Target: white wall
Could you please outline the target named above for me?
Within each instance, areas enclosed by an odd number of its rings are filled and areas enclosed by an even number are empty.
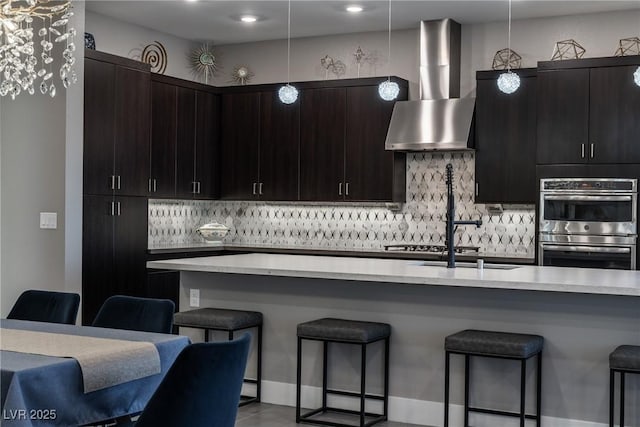
[[[67,92],[57,80],[58,93],[54,99],[38,94],[31,96],[24,94],[12,101],[9,97],[0,98],[0,254],[0,317],[5,317],[20,293],[29,288],[76,292],[81,290],[82,164],[82,123],[83,73],[81,65],[78,69],[80,81]],[[58,216],[58,228],[54,230],[39,230],[39,212],[56,212]],[[84,31],[84,3],[80,2],[75,5],[74,26],[80,35]],[[82,49],[78,49],[75,57],[79,64],[83,64]],[[83,46],[82,37],[77,36],[76,43]]]

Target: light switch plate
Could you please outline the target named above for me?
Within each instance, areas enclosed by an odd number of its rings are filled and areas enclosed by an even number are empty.
[[[199,307],[200,305],[200,290],[198,289],[190,289],[190,307]]]
[[[53,212],[41,212],[40,215],[40,228],[43,229],[57,229],[57,213]]]

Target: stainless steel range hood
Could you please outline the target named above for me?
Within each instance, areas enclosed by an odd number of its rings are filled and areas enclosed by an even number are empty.
[[[385,144],[387,150],[407,151],[454,150],[469,150],[468,146],[476,98],[460,98],[460,67],[461,33],[460,24],[450,19],[434,21],[421,21],[420,29],[420,101],[402,101],[395,104]]]

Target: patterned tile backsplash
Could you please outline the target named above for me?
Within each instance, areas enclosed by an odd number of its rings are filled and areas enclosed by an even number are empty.
[[[224,242],[232,244],[247,244],[335,249],[382,250],[385,245],[404,243],[425,244],[444,244],[446,205],[445,165],[450,162],[454,168],[454,191],[456,199],[456,219],[469,220],[482,218],[482,227],[462,226],[456,232],[456,245],[477,246],[488,255],[534,257],[535,214],[533,205],[512,206],[498,214],[489,213],[486,205],[474,203],[474,152],[442,153],[412,153],[407,156],[407,199],[399,211],[392,211],[383,205],[313,204],[237,201],[150,200],[149,205],[149,247],[176,244],[187,244],[204,241],[194,231],[207,222],[221,222],[231,229]]]

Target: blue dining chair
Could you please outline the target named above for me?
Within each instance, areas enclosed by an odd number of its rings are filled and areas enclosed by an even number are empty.
[[[193,344],[186,347],[180,353],[153,395],[136,423],[134,427],[234,427],[237,411],[250,344],[250,335],[246,333],[236,340]]]
[[[162,333],[170,334],[172,331],[175,306],[171,300],[134,297],[129,296],[115,295],[110,297],[104,302],[94,320],[91,326],[98,327],[140,331]]]
[[[71,293],[37,290],[27,290],[19,296],[7,317],[9,319],[23,320],[67,324],[75,324],[80,301],[80,296],[75,293]]]

